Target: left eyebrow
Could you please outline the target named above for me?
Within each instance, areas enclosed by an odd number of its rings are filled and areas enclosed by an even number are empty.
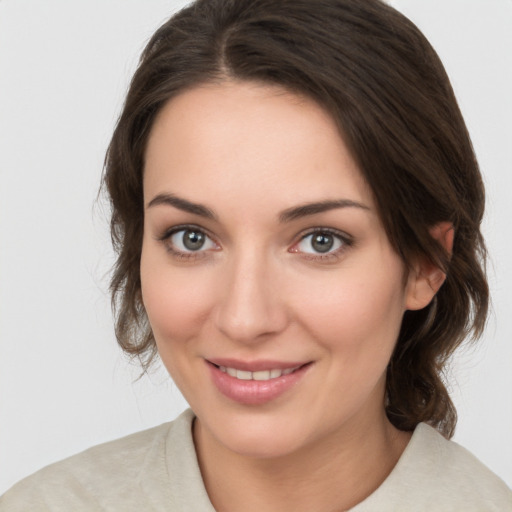
[[[357,208],[369,211],[369,207],[359,202],[347,199],[341,199],[337,200],[329,200],[318,202],[306,203],[306,204],[290,208],[285,210],[279,214],[279,222],[283,223],[298,219],[303,217],[325,212],[330,210],[342,208]]]

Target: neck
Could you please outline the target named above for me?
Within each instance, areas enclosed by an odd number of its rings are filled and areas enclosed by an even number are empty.
[[[388,421],[383,410],[378,416],[365,421],[355,419],[351,424],[325,438],[320,442],[308,445],[293,453],[273,458],[262,458],[248,457],[232,452],[218,442],[196,418],[194,426],[194,437],[199,463],[206,489],[217,512],[255,512],[260,510],[285,512],[290,511],[299,512],[317,510],[337,512],[347,510],[363,500],[379,487],[394,467],[410,439],[410,434],[398,431]]]

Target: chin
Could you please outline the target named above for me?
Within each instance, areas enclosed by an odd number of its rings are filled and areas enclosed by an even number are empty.
[[[248,432],[238,432],[234,435],[224,435],[222,439],[218,439],[222,444],[232,452],[244,457],[263,459],[274,459],[288,456],[299,450],[304,444],[304,439],[294,433],[283,430],[277,433],[269,430],[264,431],[252,430]]]
[[[308,444],[309,438],[304,421],[271,411],[263,412],[260,407],[253,410],[249,410],[242,413],[235,411],[221,415],[217,412],[213,417],[198,411],[198,417],[205,435],[215,439],[216,443],[226,449],[241,456],[255,458],[277,458],[286,456],[296,452]]]

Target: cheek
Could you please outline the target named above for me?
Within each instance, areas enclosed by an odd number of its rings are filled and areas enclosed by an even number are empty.
[[[143,301],[158,347],[164,342],[186,340],[196,336],[202,325],[201,319],[207,315],[209,300],[208,272],[198,276],[197,268],[192,280],[189,272],[177,270],[170,265],[160,262],[150,254],[145,254],[143,250],[141,261],[141,285]]]
[[[404,311],[404,293],[399,272],[386,274],[377,272],[360,271],[352,269],[339,275],[334,275],[313,283],[302,283],[301,289],[309,291],[306,295],[297,288],[294,295],[301,298],[295,305],[302,312],[296,315],[319,342],[331,350],[342,348],[346,350],[353,349],[352,356],[367,349],[373,351],[380,347],[387,353],[391,352],[397,339]]]

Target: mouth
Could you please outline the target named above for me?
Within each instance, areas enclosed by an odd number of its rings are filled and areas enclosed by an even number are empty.
[[[210,374],[214,385],[221,394],[235,402],[246,405],[260,405],[274,400],[293,388],[303,379],[312,365],[312,361],[304,363],[287,363],[272,361],[261,361],[249,363],[224,359],[216,360],[205,360],[210,370]]]
[[[280,368],[276,368],[268,370],[251,371],[243,370],[232,367],[228,367],[220,365],[214,365],[222,372],[239,380],[245,380],[266,381],[278,378],[284,375],[288,375],[299,369],[305,365],[299,365],[295,367],[282,369]]]

